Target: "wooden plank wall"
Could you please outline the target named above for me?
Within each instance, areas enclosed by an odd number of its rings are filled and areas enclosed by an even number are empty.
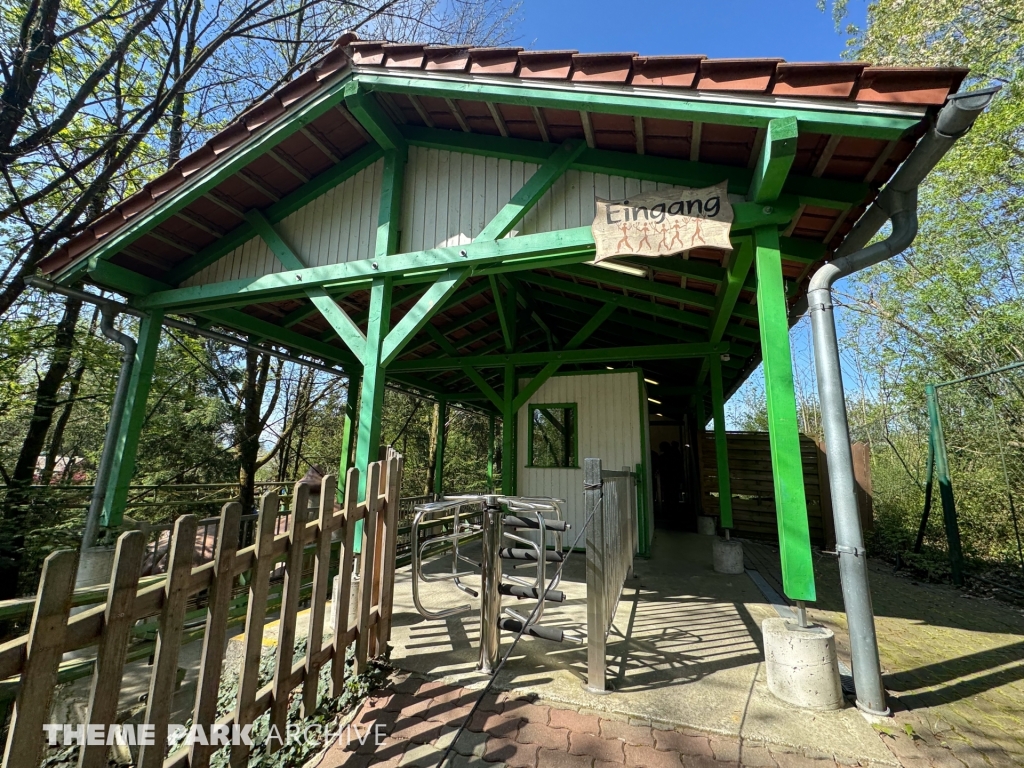
[[[773,480],[768,434],[755,432],[728,432],[727,438],[733,499],[734,534],[740,537],[778,542]],[[822,453],[812,438],[801,435],[801,452],[812,544],[828,548],[834,545],[834,531],[828,494],[827,470]],[[713,433],[705,432],[699,440],[701,494],[704,514],[718,515],[718,477]],[[826,496],[823,506],[822,493]]]
[[[348,470],[345,505],[335,510],[335,477],[324,477],[319,508],[307,513],[310,486],[296,482],[288,532],[274,531],[280,499],[276,489],[261,496],[260,523],[256,544],[237,550],[241,508],[234,502],[224,505],[218,529],[217,553],[212,563],[194,564],[196,517],[187,515],[178,519],[172,541],[169,574],[157,583],[139,583],[144,537],[137,530],[122,534],[117,545],[113,577],[106,602],[70,617],[77,553],[63,550],[50,555],[45,562],[29,634],[0,645],[0,680],[16,679],[18,691],[3,760],[4,768],[39,768],[53,696],[64,653],[99,645],[90,694],[88,723],[110,725],[125,665],[130,655],[129,633],[137,619],[159,616],[159,632],[144,723],[154,725],[155,745],[140,748],[141,768],[207,768],[213,750],[198,744],[166,756],[165,737],[174,694],[187,600],[208,589],[203,657],[194,709],[194,723],[213,727],[221,678],[232,584],[235,578],[247,572],[248,607],[243,645],[245,652],[234,711],[216,722],[222,725],[248,724],[267,711],[282,733],[290,695],[301,689],[304,715],[317,705],[317,680],[321,667],[331,663],[331,696],[341,695],[346,673],[345,654],[354,643],[356,672],[364,671],[369,658],[384,652],[390,634],[396,539],[403,458],[389,448],[385,459],[368,465],[366,500],[357,503],[358,469]],[[277,649],[273,680],[257,688],[267,610],[267,596],[272,570],[282,561],[286,564],[280,612],[282,642]],[[303,560],[315,560],[311,593],[310,628],[302,659],[294,658],[293,639],[302,588]],[[333,532],[341,531],[340,600],[333,606],[335,627],[345,628],[323,641],[329,591],[328,572]],[[353,622],[348,622],[355,527],[363,519],[362,566]],[[106,747],[85,749],[81,766],[106,766]],[[248,748],[240,744],[232,747],[232,764],[245,764]]]
[[[399,252],[410,252],[470,242],[538,169],[536,164],[443,150],[410,147],[404,182]],[[377,162],[274,225],[280,235],[310,267],[366,259],[372,256],[384,161]],[[614,175],[569,170],[558,179],[514,230],[520,234],[532,234],[590,225],[595,215],[595,199],[622,199],[632,195],[668,189],[674,185]],[[183,283],[185,287],[221,281],[256,277],[285,270],[261,238],[254,237]]]

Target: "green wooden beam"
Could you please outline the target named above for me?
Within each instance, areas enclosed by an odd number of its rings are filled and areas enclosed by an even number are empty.
[[[355,152],[263,211],[263,215],[271,224],[275,224],[371,165],[383,156],[383,151],[377,146],[365,146]],[[213,243],[172,269],[166,276],[166,282],[177,286],[257,235],[248,222],[235,228]],[[174,213],[168,213],[166,219]]]
[[[514,299],[502,295],[498,283],[498,279],[496,275],[489,276],[492,296],[504,342],[506,351],[511,352],[514,348]]]
[[[755,230],[755,261],[758,283],[757,296],[770,442],[784,591],[793,600],[815,601],[815,588],[801,456],[800,437],[797,416],[786,298],[784,291],[777,229],[773,226]]]
[[[351,84],[352,78],[344,78],[319,90],[302,104],[290,109],[286,118],[267,125],[247,141],[226,152],[209,168],[187,180],[182,186],[157,200],[155,204],[106,237],[83,258],[59,272],[56,279],[66,286],[80,280],[91,262],[102,261],[120,251],[179,210],[194,202],[250,163],[333,108],[344,96],[346,87]]]
[[[517,463],[515,434],[517,430],[516,419],[516,412],[513,407],[517,386],[514,365],[510,362],[504,365],[504,376],[502,418],[503,423],[502,430],[502,494],[511,495],[515,494],[516,474],[515,470]]]
[[[381,259],[397,252],[406,161],[407,157],[404,148],[400,151],[389,151],[385,153],[382,185],[378,216],[378,224],[374,259]]]
[[[124,407],[112,450],[110,469],[104,501],[100,517],[100,524],[105,527],[117,527],[122,521],[132,478],[134,474],[140,435],[145,423],[148,400],[162,328],[163,314],[158,311],[147,314],[140,322],[138,339],[124,401]]]
[[[748,200],[757,203],[769,203],[777,200],[783,189],[788,174],[796,155],[798,136],[798,126],[796,117],[777,118],[769,122],[765,139],[758,159],[747,195]]]
[[[816,109],[813,104],[775,104],[728,98],[714,99],[692,98],[682,91],[664,97],[620,91],[597,92],[565,87],[530,87],[521,82],[509,85],[463,79],[422,78],[370,72],[357,74],[360,85],[372,91],[421,95],[444,99],[456,99],[587,112],[754,127],[765,127],[774,118],[797,117],[808,132],[886,139],[896,139],[921,122],[922,116],[918,110],[899,115],[870,112],[863,108]]]
[[[356,82],[352,82],[345,88],[345,104],[349,111],[380,147],[386,151],[404,150],[406,144],[404,138],[373,96],[362,90]]]
[[[597,149],[585,149],[570,167],[574,170],[612,175],[670,184],[697,187],[712,186],[726,179],[730,194],[746,195],[754,172],[748,168]],[[409,145],[539,164],[548,159],[553,151],[550,143],[404,125],[398,128]],[[843,210],[867,200],[873,190],[867,184],[804,176],[790,176],[786,181],[784,192],[797,197],[800,204]]]
[[[344,365],[347,369],[359,365],[359,361],[347,351],[313,338],[285,328],[278,324],[259,319],[238,310],[226,309],[202,311],[202,315],[221,325],[272,341],[297,352],[313,355],[327,362]]]
[[[573,337],[566,345],[566,350],[576,350],[609,318],[616,308],[615,304],[604,304]],[[551,361],[533,378],[515,398],[513,402],[513,410],[517,412],[548,379],[557,372],[562,365],[562,361]]]
[[[114,290],[126,295],[132,296],[143,295],[157,291],[170,289],[171,285],[145,276],[107,261],[98,261],[95,265],[89,268],[88,275],[90,281],[102,287]]]
[[[710,318],[707,316],[644,300],[620,295],[604,290],[533,272],[522,274],[523,281],[551,289],[603,302],[615,302],[623,308],[704,330],[710,329]],[[726,335],[749,341],[759,341],[759,335],[756,328],[731,323],[727,328]]]
[[[394,327],[387,335],[382,347],[382,365],[387,366],[398,357],[415,334],[426,325],[438,306],[443,304],[458,288],[471,272],[470,266],[460,269],[450,269],[440,277]]]
[[[508,234],[513,228],[534,206],[586,148],[586,143],[578,140],[567,140],[544,162],[524,185],[513,195],[511,199],[486,226],[475,239],[480,240],[495,240]]]
[[[710,362],[715,444],[719,492],[719,518],[721,527],[726,529],[733,528],[732,499],[728,451],[725,423],[721,360],[720,355],[712,355],[707,358]]]
[[[729,345],[724,343],[716,344],[696,343],[638,346],[598,349],[551,351],[547,352],[519,352],[501,355],[475,355],[444,359],[420,359],[395,362],[390,368],[396,372],[410,372],[472,368],[501,367],[510,363],[517,366],[542,365],[552,362],[571,363],[603,363],[636,360],[640,361],[679,358],[699,358],[716,352],[720,354],[729,352]]]
[[[503,400],[480,374],[472,367],[463,369],[464,373],[499,410],[503,407]],[[457,350],[438,330],[431,325],[427,325],[427,331],[434,341],[448,354],[454,356],[458,356]]]
[[[545,334],[548,340],[549,349],[553,349],[559,342],[557,335],[540,312],[533,298],[531,291],[510,274],[502,274],[497,277],[508,289],[510,294],[514,296],[519,306],[523,308]]]
[[[312,287],[305,290],[307,297],[353,354],[357,360],[362,361],[365,350],[366,336],[358,326],[339,304],[320,287]],[[285,242],[266,218],[258,210],[252,210],[246,213],[246,219],[248,223],[286,269],[295,270],[304,269],[307,265]]]
[[[594,266],[581,264],[558,268],[560,272],[640,293],[709,309],[715,309],[717,297],[711,294],[684,288],[656,281],[652,281],[615,271]],[[757,318],[756,308],[741,305],[734,308],[735,316],[752,321]]]
[[[754,247],[752,241],[747,238],[739,248],[733,251],[730,263],[727,269],[727,278],[716,298],[716,304],[713,312],[710,333],[710,341],[717,341],[722,338],[735,311],[741,291],[747,287],[747,279],[754,257]],[[703,383],[708,369],[706,360],[698,376],[698,384]]]
[[[357,407],[359,398],[360,380],[350,375],[346,392],[345,413],[339,464],[337,491],[336,501],[340,504],[344,504],[345,490],[348,470],[354,465],[354,442],[356,434],[354,429],[357,416]]]
[[[366,349],[363,361],[363,371],[357,435],[356,466],[361,469],[359,499],[365,498],[366,488],[366,468],[372,462],[377,460],[381,434],[382,411],[385,386],[385,369],[382,363],[382,348],[389,329],[391,312],[392,286],[390,278],[381,277],[374,280],[370,292],[370,314],[367,325]]]

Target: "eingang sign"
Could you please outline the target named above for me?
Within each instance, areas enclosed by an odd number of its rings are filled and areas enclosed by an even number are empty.
[[[630,255],[654,257],[674,255],[696,248],[707,247],[731,250],[730,231],[733,218],[733,209],[727,198],[727,185],[724,181],[717,185],[701,189],[680,187],[637,195],[621,201],[597,200],[596,215],[592,227],[596,248],[595,262],[618,256]]]

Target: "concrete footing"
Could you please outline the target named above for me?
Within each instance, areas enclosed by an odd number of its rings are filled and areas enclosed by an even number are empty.
[[[716,537],[713,542],[713,567],[715,572],[723,574],[744,574],[744,562],[743,547],[740,541]]]
[[[819,710],[840,710],[844,702],[839,674],[834,634],[822,626],[799,627],[794,621],[778,618],[768,618],[762,624],[768,687],[771,693],[786,703],[803,708]]]
[[[717,533],[717,516],[701,515],[697,519],[697,524],[698,534],[702,535],[715,536]]]

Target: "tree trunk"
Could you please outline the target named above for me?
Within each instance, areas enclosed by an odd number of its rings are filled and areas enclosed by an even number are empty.
[[[77,399],[87,365],[83,348],[83,353],[78,366],[71,375],[65,404],[54,426],[44,466],[41,473],[40,484],[45,485],[51,484],[57,461],[63,448],[63,438]],[[94,334],[99,320],[100,310],[96,306],[85,342],[87,344]],[[74,468],[69,464],[64,467],[64,480],[68,480],[68,471]]]
[[[82,305],[81,300],[67,297],[62,317],[57,326],[48,369],[38,383],[32,417],[8,487],[8,492],[3,505],[3,524],[0,533],[0,599],[10,599],[17,596],[20,573],[24,558],[25,533],[30,523],[29,508],[32,493],[31,488],[38,460],[43,450],[57,404],[57,395],[69,368],[75,335],[75,329]]]
[[[265,368],[269,367],[269,357],[250,350],[246,350],[246,366],[242,394],[241,434],[238,441],[240,498],[244,514],[252,512],[255,507],[255,479],[257,468],[260,441],[261,423],[261,409],[266,380]]]
[[[440,405],[436,402],[433,407],[433,411],[429,436],[427,474],[424,488],[423,495],[428,495],[433,492],[435,477],[436,451],[437,446],[438,430],[443,427],[440,424]]]

